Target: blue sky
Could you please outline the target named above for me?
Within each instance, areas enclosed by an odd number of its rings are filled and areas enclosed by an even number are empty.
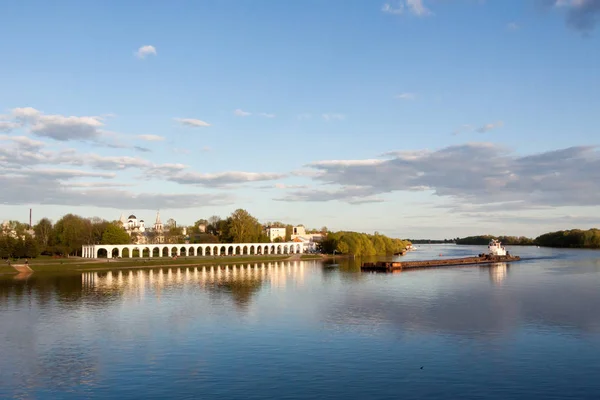
[[[484,233],[536,235],[548,230],[600,226],[600,155],[596,148],[599,135],[595,111],[600,110],[600,34],[595,24],[600,16],[599,0],[499,1],[490,0],[316,1],[221,1],[133,2],[25,1],[4,3],[0,18],[0,152],[0,219],[26,220],[31,206],[36,220],[45,215],[55,220],[67,212],[113,219],[130,212],[150,221],[158,208],[163,216],[184,225],[215,214],[224,217],[237,208],[245,208],[263,222],[276,220],[338,230],[379,231],[393,236],[442,238]]]

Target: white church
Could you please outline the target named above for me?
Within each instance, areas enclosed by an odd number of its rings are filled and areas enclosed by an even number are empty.
[[[164,243],[165,239],[164,234],[164,227],[161,220],[159,211],[158,213],[157,211],[155,223],[152,227],[146,227],[144,220],[140,220],[138,221],[136,216],[132,214],[126,219],[123,213],[119,219],[120,223],[127,233],[132,237],[134,244],[157,244]]]

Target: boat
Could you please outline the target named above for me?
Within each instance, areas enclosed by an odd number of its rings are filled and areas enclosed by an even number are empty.
[[[436,267],[469,265],[490,264],[502,262],[520,261],[520,257],[511,255],[501,243],[500,241],[493,239],[488,246],[488,253],[482,253],[474,257],[468,257],[448,259],[427,260],[419,261],[394,262],[386,261],[371,263],[363,263],[360,270],[367,271],[375,271],[386,272],[398,270],[418,268],[427,268]]]
[[[506,256],[507,252],[504,246],[502,246],[501,242],[495,239],[492,239],[489,244],[488,247],[488,254],[495,256]]]

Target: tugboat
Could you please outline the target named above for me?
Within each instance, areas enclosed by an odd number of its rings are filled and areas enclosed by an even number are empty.
[[[388,272],[398,270],[418,268],[427,268],[447,266],[475,265],[484,264],[490,264],[517,261],[521,260],[519,256],[512,256],[498,240],[492,239],[488,246],[488,253],[482,253],[475,257],[416,261],[399,262],[395,261],[381,261],[373,263],[371,262],[362,264],[361,269],[363,271]]]
[[[495,239],[492,239],[489,244],[488,247],[489,255],[494,256],[505,256],[508,254],[505,247],[503,246],[502,246],[501,242]]]

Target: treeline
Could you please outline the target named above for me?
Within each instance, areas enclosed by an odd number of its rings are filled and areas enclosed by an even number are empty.
[[[463,238],[457,238],[455,241],[456,244],[463,245],[488,245],[491,239],[500,240],[504,245],[535,245],[534,239],[528,238],[523,236],[519,237],[513,236],[503,236],[481,235],[478,236],[471,236]]]
[[[384,235],[378,234],[373,235],[355,232],[342,231],[338,232],[329,232],[319,245],[321,252],[329,254],[335,253],[345,254],[349,254],[357,256],[366,256],[398,253],[406,249],[410,242],[403,240],[390,238]]]
[[[572,230],[563,230],[544,234],[534,239],[525,237],[507,236],[495,236],[489,235],[473,236],[456,239],[456,244],[473,245],[487,245],[491,239],[496,239],[500,241],[505,245],[536,245],[546,247],[569,248],[585,248],[596,249],[600,248],[600,229],[592,229],[586,230],[574,229]]]
[[[242,209],[238,209],[232,213],[229,217],[223,219],[219,216],[214,215],[206,219],[197,220],[188,230],[190,243],[242,243],[246,242],[259,243],[266,243],[271,242],[265,232],[265,228],[269,227],[280,228],[285,228],[285,237],[274,241],[291,241],[294,225],[283,223],[279,221],[262,224],[246,210]],[[318,233],[327,234],[327,226],[320,229],[305,229],[307,234],[314,233]]]
[[[28,225],[15,221],[9,221],[0,232],[0,258],[34,258],[41,254],[66,256],[71,255],[80,255],[82,244],[126,244],[131,243],[131,239],[118,222],[111,222],[98,218],[85,218],[72,214],[67,214],[53,224],[48,218],[43,218],[30,229]]]
[[[600,248],[600,229],[595,229],[583,230],[575,229],[573,230],[568,230],[552,232],[541,235],[535,239],[535,243],[540,246],[551,247],[576,248],[587,248],[596,249]]]
[[[133,233],[131,237],[123,228],[121,221],[108,221],[97,217],[87,218],[72,214],[67,214],[54,223],[47,218],[41,219],[31,230],[29,225],[14,221],[0,227],[0,258],[33,258],[41,255],[80,256],[82,246],[92,244],[123,244],[138,243],[141,233]],[[276,222],[263,225],[245,209],[238,209],[225,219],[215,216],[198,220],[192,227],[178,226],[172,218],[168,220],[162,232],[147,231],[142,234],[149,243],[154,243],[160,234],[165,243],[182,243],[187,240],[193,243],[267,243],[271,241],[264,231],[265,226],[280,226],[286,228],[286,241],[290,240],[294,226]],[[328,232],[324,226],[320,231],[307,229],[307,233],[315,232]]]
[[[445,239],[441,240],[423,239],[406,239],[409,241],[413,244],[445,244],[456,243],[454,242],[458,239]]]

